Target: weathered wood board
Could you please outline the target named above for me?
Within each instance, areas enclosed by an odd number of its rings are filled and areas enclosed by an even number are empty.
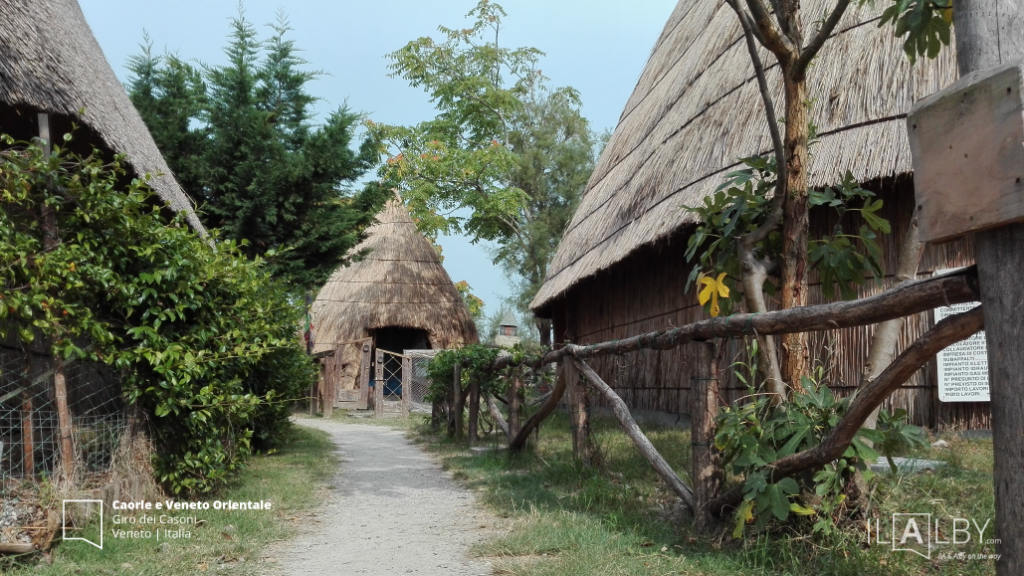
[[[908,131],[913,159],[915,193],[920,212],[920,232],[923,241],[932,242],[950,241],[967,233],[1024,220],[1024,105],[1022,99],[1024,76],[1020,64],[1012,64],[968,74],[950,86],[916,103],[908,116]]]

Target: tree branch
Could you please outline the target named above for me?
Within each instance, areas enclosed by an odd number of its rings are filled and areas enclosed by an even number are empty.
[[[580,358],[637,351],[643,349],[672,349],[690,341],[743,336],[755,333],[768,335],[829,330],[871,324],[932,310],[937,307],[978,300],[977,269],[972,267],[952,273],[906,283],[873,296],[853,301],[844,301],[812,306],[799,307],[761,314],[736,314],[721,318],[715,318],[665,330],[647,333],[620,340],[576,347],[574,354]],[[547,352],[543,357],[526,360],[522,363],[534,367],[556,362],[568,354],[569,346]],[[512,356],[508,355],[497,358],[493,368],[499,369],[513,365]]]
[[[759,39],[767,49],[777,56],[780,62],[788,62],[794,57],[796,50],[791,41],[785,36],[772,20],[766,8],[760,0],[745,0],[750,12],[759,33]]]
[[[529,418],[516,437],[509,442],[509,448],[511,452],[518,452],[524,448],[528,438],[534,429],[556,409],[563,396],[566,389],[566,382],[564,377],[561,377],[556,380],[556,385],[541,408]]]
[[[838,0],[837,4],[822,25],[815,36],[807,46],[802,50],[792,71],[795,79],[800,80],[804,78],[807,69],[811,61],[835,29],[850,4],[850,0]]]
[[[651,464],[666,483],[688,507],[692,512],[697,508],[692,490],[681,479],[655,448],[634,421],[625,402],[594,372],[590,366],[574,355],[568,357],[591,384],[601,392],[610,403],[624,430],[637,446],[641,453]],[[578,347],[573,346],[574,353]]]
[[[984,324],[982,306],[942,320],[905,350],[879,377],[859,390],[846,412],[832,431],[820,444],[809,450],[788,456],[769,464],[770,481],[774,482],[805,470],[832,462],[841,457],[873,410],[895,391],[937,353],[952,344],[965,339],[983,329]],[[742,498],[742,484],[709,503],[713,514],[720,516],[728,509],[734,507]]]
[[[772,203],[766,220],[754,231],[742,238],[751,247],[764,240],[777,226],[783,216],[783,204],[787,179],[787,165],[783,142],[778,126],[778,122],[773,101],[767,83],[765,71],[754,41],[753,28],[748,16],[738,5],[738,0],[727,0],[739,19],[744,32],[746,45],[755,71],[755,75],[765,110],[766,117],[776,160],[776,183]]]

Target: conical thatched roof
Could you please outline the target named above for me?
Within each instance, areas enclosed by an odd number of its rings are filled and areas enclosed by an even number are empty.
[[[88,25],[76,0],[3,0],[0,4],[0,104],[11,108],[0,119],[0,131],[11,131],[11,126],[35,120],[35,112],[45,112],[79,124],[79,137],[88,137],[93,145],[102,146],[113,152],[126,154],[137,175],[152,174],[151,187],[174,211],[186,211],[191,225],[199,231],[203,230],[190,201],[175,180],[146,127],[105,58]],[[51,137],[58,140],[63,133],[53,133]]]
[[[332,349],[338,344],[366,337],[370,330],[387,327],[417,328],[428,332],[431,347],[437,349],[478,342],[476,327],[461,297],[431,244],[417,229],[400,198],[390,201],[367,232],[367,239],[357,247],[355,251],[370,250],[366,258],[347,267],[339,267],[321,289],[312,307],[312,317],[316,352]]]
[[[583,279],[610,267],[641,247],[666,240],[695,218],[681,206],[698,204],[723,181],[723,175],[737,166],[737,159],[770,151],[771,145],[752,66],[735,12],[719,0],[681,0],[667,23],[599,161],[576,212],[561,241],[544,283],[530,307],[543,314],[545,306]],[[920,60],[911,68],[891,27],[878,28],[878,18],[885,3],[875,2],[875,6],[851,7],[809,70],[809,94],[816,99],[811,113],[821,138],[811,151],[810,180],[813,187],[833,183],[848,169],[861,182],[908,172],[912,167],[904,119],[914,101],[951,83],[956,77],[955,53],[947,47],[936,61]],[[803,1],[804,28],[811,34],[834,0],[807,0]],[[782,108],[781,80],[773,57],[762,51],[777,110]]]

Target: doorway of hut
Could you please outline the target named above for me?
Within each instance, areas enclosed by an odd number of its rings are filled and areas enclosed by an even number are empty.
[[[384,351],[383,382],[383,394],[385,398],[400,399],[402,392],[402,359],[401,354],[408,349],[429,349],[430,345],[427,331],[420,329],[404,327],[384,327],[371,331],[375,348],[371,357],[375,359],[377,355],[377,349]],[[376,386],[373,376],[377,372],[373,371],[371,377],[371,386]]]

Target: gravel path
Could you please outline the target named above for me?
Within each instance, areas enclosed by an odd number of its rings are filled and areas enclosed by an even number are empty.
[[[406,439],[402,433],[385,427],[315,419],[299,419],[298,424],[327,431],[338,447],[341,462],[332,495],[316,513],[315,522],[295,539],[275,546],[280,570],[287,575],[484,575],[491,573],[489,563],[467,557],[469,546],[483,538],[488,528],[495,525],[495,519],[477,507],[472,493],[454,482],[433,459]]]

